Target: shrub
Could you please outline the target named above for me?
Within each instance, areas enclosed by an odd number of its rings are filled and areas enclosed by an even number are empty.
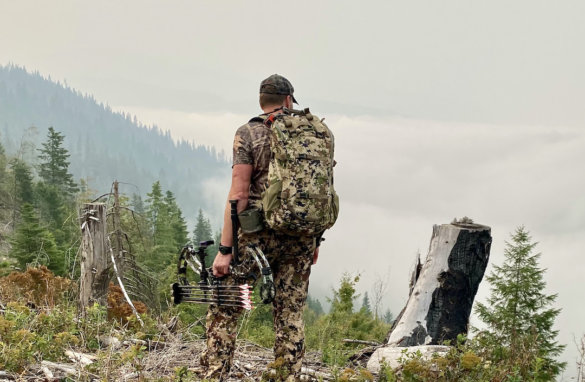
[[[308,313],[306,316],[314,320],[311,325],[306,327],[306,340],[308,349],[320,350],[323,355],[323,361],[329,364],[342,366],[357,349],[364,346],[342,342],[344,338],[379,342],[383,341],[391,326],[373,317],[371,313],[364,309],[353,312],[353,301],[357,298],[355,286],[359,280],[359,276],[351,277],[346,273],[340,281],[339,288],[334,293],[331,310],[329,314],[322,315],[315,319],[314,315]]]
[[[134,313],[131,307],[128,303],[122,291],[121,287],[117,286],[110,282],[107,299],[108,304],[107,315],[108,319],[115,319],[121,323],[124,324],[128,323],[129,318],[134,315]],[[147,308],[145,304],[139,301],[131,301],[139,314],[145,313],[147,312]]]
[[[0,318],[0,369],[16,372],[22,372],[29,363],[43,359],[57,361],[64,359],[64,350],[78,345],[80,341],[77,335],[77,330],[74,318],[74,309],[60,306],[48,312],[39,312],[20,303],[12,302],[7,305],[4,316]]]
[[[76,287],[75,283],[71,280],[63,277],[55,276],[46,266],[41,266],[37,268],[30,267],[24,272],[12,272],[7,276],[0,278],[0,299],[3,301],[12,301],[33,304],[38,307],[43,307],[52,308],[56,305],[70,298]]]

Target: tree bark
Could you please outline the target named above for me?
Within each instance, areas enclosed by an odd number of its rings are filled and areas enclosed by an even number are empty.
[[[107,303],[107,292],[110,279],[109,264],[107,253],[106,236],[106,205],[102,203],[86,203],[81,210],[81,229],[82,233],[81,254],[81,264],[80,287],[79,306],[81,311],[85,312],[86,308],[96,302],[105,306]]]
[[[454,342],[459,334],[466,334],[469,319],[474,299],[488,263],[492,238],[490,227],[475,224],[467,217],[460,221],[433,227],[433,231],[428,254],[422,267],[418,261],[410,283],[410,295],[406,305],[394,323],[386,341],[386,347],[410,347],[422,345],[441,345],[447,340]],[[370,361],[381,359],[382,347],[374,353]]]
[[[123,281],[125,274],[125,256],[122,241],[122,231],[120,221],[120,206],[118,186],[119,182],[115,180],[113,185],[114,191],[114,201],[112,217],[112,223],[114,231],[115,237],[115,247],[114,254],[115,260],[117,267],[118,275]]]
[[[490,227],[471,223],[456,223],[434,226],[428,255],[418,277],[416,278],[407,304],[387,338],[387,344],[397,346],[436,345],[446,340],[455,340],[460,333],[467,333],[467,326],[475,295],[482,279],[488,262],[491,243]]]

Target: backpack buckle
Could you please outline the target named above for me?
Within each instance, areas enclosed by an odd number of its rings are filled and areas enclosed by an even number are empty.
[[[299,192],[299,197],[305,199],[309,199],[310,197],[309,193],[307,192]]]

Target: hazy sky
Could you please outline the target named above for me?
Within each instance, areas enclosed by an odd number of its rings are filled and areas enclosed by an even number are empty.
[[[508,1],[310,1],[282,2],[268,1],[113,1],[85,2],[60,0],[51,2],[27,1],[1,1],[0,8],[0,57],[3,62],[11,61],[51,75],[114,105],[133,105],[194,111],[237,111],[248,113],[256,107],[256,100],[249,96],[257,89],[259,80],[274,72],[286,74],[295,86],[301,102],[312,107],[348,114],[389,114],[409,117],[474,122],[503,122],[581,126],[585,119],[582,101],[585,97],[585,22],[585,1]]]
[[[557,321],[561,341],[569,345],[563,359],[569,362],[566,375],[575,375],[573,337],[585,334],[585,294],[583,286],[585,235],[585,130],[585,1],[580,1],[320,1],[139,1],[86,2],[0,1],[0,64],[15,63],[62,81],[117,109],[136,114],[139,120],[171,130],[173,135],[229,150],[235,128],[258,112],[257,93],[260,80],[273,73],[283,74],[294,84],[298,101],[326,119],[337,138],[336,182],[341,198],[340,222],[329,233],[310,283],[312,292],[324,295],[344,271],[362,271],[361,292],[367,291],[376,275],[390,273],[388,305],[396,314],[406,301],[408,275],[417,250],[426,255],[433,226],[465,215],[492,227],[493,241],[491,263],[502,263],[504,242],[515,227],[523,223],[539,244],[549,293],[559,293],[558,304],[563,310]],[[209,194],[221,206],[229,185],[218,180],[208,184]],[[482,283],[477,300],[489,294],[488,283]]]

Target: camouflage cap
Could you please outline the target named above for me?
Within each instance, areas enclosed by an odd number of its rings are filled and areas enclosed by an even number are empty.
[[[293,94],[294,93],[294,89],[291,83],[286,78],[278,74],[274,74],[262,81],[260,87],[260,93],[273,94],[286,95],[290,95],[292,98],[294,103],[298,104]]]

